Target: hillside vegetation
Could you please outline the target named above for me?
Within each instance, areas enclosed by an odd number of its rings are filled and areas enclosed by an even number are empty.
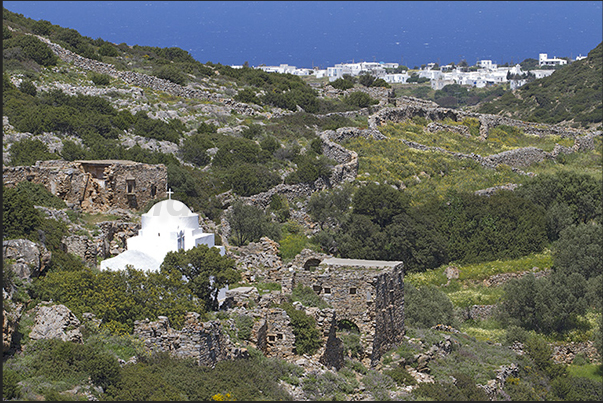
[[[480,106],[477,110],[482,113],[488,113],[499,114],[523,120],[536,122],[557,124],[562,122],[577,127],[600,127],[603,119],[603,89],[601,85],[601,78],[603,74],[603,42],[589,52],[587,58],[567,65],[557,70],[550,76],[534,81],[523,86],[514,91],[506,93],[498,99]]]
[[[347,82],[345,91],[311,79],[197,61],[182,49],[109,43],[42,20],[36,21],[3,9],[3,165],[32,165],[41,160],[120,159],[166,165],[173,196],[199,213],[221,243],[237,252],[221,258],[204,247],[170,254],[159,273],[150,273],[134,268],[117,273],[87,266],[81,256],[66,252],[62,239],[75,233],[91,241],[102,232],[99,223],[123,218],[113,215],[91,216],[71,208],[42,186],[24,181],[13,187],[3,186],[3,239],[29,239],[52,252],[45,271],[38,278],[21,279],[10,261],[4,259],[3,282],[6,317],[18,318],[12,344],[3,354],[3,398],[7,400],[434,400],[439,401],[508,400],[602,400],[603,210],[603,141],[593,129],[601,129],[601,44],[584,59],[510,93],[503,86],[470,92],[454,87],[437,94],[415,84],[394,88],[396,95],[458,97],[457,106],[542,123],[557,123],[591,130],[578,133],[591,146],[574,149],[575,136],[552,134],[535,137],[514,126],[495,126],[481,139],[478,119],[440,121],[444,128],[434,132],[422,115],[367,131],[369,116],[396,101],[379,95],[382,83]],[[293,363],[307,360],[321,347],[320,332],[313,318],[294,306],[325,308],[327,304],[310,288],[296,287],[280,307],[290,315],[296,338],[294,362],[267,357],[249,344],[254,321],[236,310],[217,311],[215,294],[221,286],[255,286],[260,294],[281,290],[281,284],[267,281],[267,267],[237,270],[238,248],[265,237],[277,242],[284,267],[304,249],[349,258],[403,261],[405,268],[405,342],[385,354],[378,366],[368,369],[360,359],[363,353],[358,330],[344,324],[336,330],[346,357],[339,371]],[[236,346],[250,350],[247,361],[221,361],[213,368],[200,367],[193,361],[149,352],[132,333],[135,321],[166,316],[174,329],[180,329],[188,311],[199,312],[201,320],[219,320]],[[35,307],[45,301],[66,305],[84,324],[83,342],[29,339]],[[156,77],[198,95],[182,96],[168,90],[131,85],[116,75],[98,73],[62,60],[37,35],[90,60],[111,64],[118,72],[134,72]],[[358,155],[358,175],[347,183],[329,182],[338,162],[324,155],[323,132],[343,128],[361,134],[338,139],[339,145]],[[546,152],[546,158],[520,167],[501,163],[491,167],[477,159],[529,148]],[[318,189],[325,183],[330,184],[306,197],[274,193],[265,209],[248,202],[278,185],[300,184]],[[501,372],[508,371],[494,396],[486,392]],[[134,222],[151,206],[127,213]],[[44,211],[63,212],[66,220],[50,218]],[[84,313],[93,313],[101,325],[84,320]],[[232,232],[224,232],[223,221],[229,222]],[[564,355],[568,347],[583,350]]]

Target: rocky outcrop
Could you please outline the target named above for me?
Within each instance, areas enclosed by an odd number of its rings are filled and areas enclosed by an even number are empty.
[[[51,252],[47,250],[44,246],[26,239],[14,239],[3,241],[3,260],[5,263],[5,267],[11,267],[17,277],[23,281],[28,282],[37,277],[45,270],[50,261],[51,256]]]
[[[48,305],[52,303],[42,303],[35,308],[33,313],[34,319],[34,324],[29,335],[30,340],[49,339],[60,339],[64,341],[70,341],[79,343],[83,343],[82,335],[79,328],[80,322],[76,316],[64,305]]]

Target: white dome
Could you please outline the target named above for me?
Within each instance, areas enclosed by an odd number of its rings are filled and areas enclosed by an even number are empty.
[[[170,199],[156,203],[147,213],[143,215],[154,217],[164,216],[177,217],[181,217],[193,215],[192,211],[183,203],[181,201]]]
[[[198,220],[198,214],[194,213],[183,203],[177,200],[168,199],[155,204],[148,212],[142,215],[141,220],[141,230],[166,231],[174,231],[185,228],[196,229],[199,227]]]

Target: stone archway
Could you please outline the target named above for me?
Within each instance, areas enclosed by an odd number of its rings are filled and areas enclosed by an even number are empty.
[[[337,337],[342,341],[344,350],[344,355],[348,356],[348,357],[361,360],[365,355],[365,349],[362,342],[362,335],[359,327],[354,321],[345,318],[338,320],[336,325],[337,329]]]
[[[320,259],[316,258],[311,258],[307,260],[306,261],[303,266],[305,271],[306,270],[309,271],[313,271],[320,265],[321,261]]]

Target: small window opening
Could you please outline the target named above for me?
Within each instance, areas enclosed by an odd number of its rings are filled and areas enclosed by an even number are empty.
[[[135,180],[133,179],[128,179],[127,181],[126,179],[127,187],[127,193],[133,193],[135,188]]]
[[[321,286],[315,285],[314,287],[313,285],[313,289],[317,294],[321,294],[320,293],[322,289],[322,287]]]
[[[325,294],[329,294],[331,293],[331,289],[326,287],[324,288],[324,292]]]
[[[355,287],[351,287],[349,290],[349,294],[353,295],[356,294],[357,289]]]
[[[150,194],[151,192],[151,197],[155,197],[156,196],[156,192],[157,190],[156,185],[151,185],[151,187]]]
[[[277,334],[277,338],[280,340],[282,340],[284,338],[283,334],[279,334],[281,333]]]
[[[273,342],[276,340],[275,336],[273,335],[269,335],[268,337],[268,341]]]

